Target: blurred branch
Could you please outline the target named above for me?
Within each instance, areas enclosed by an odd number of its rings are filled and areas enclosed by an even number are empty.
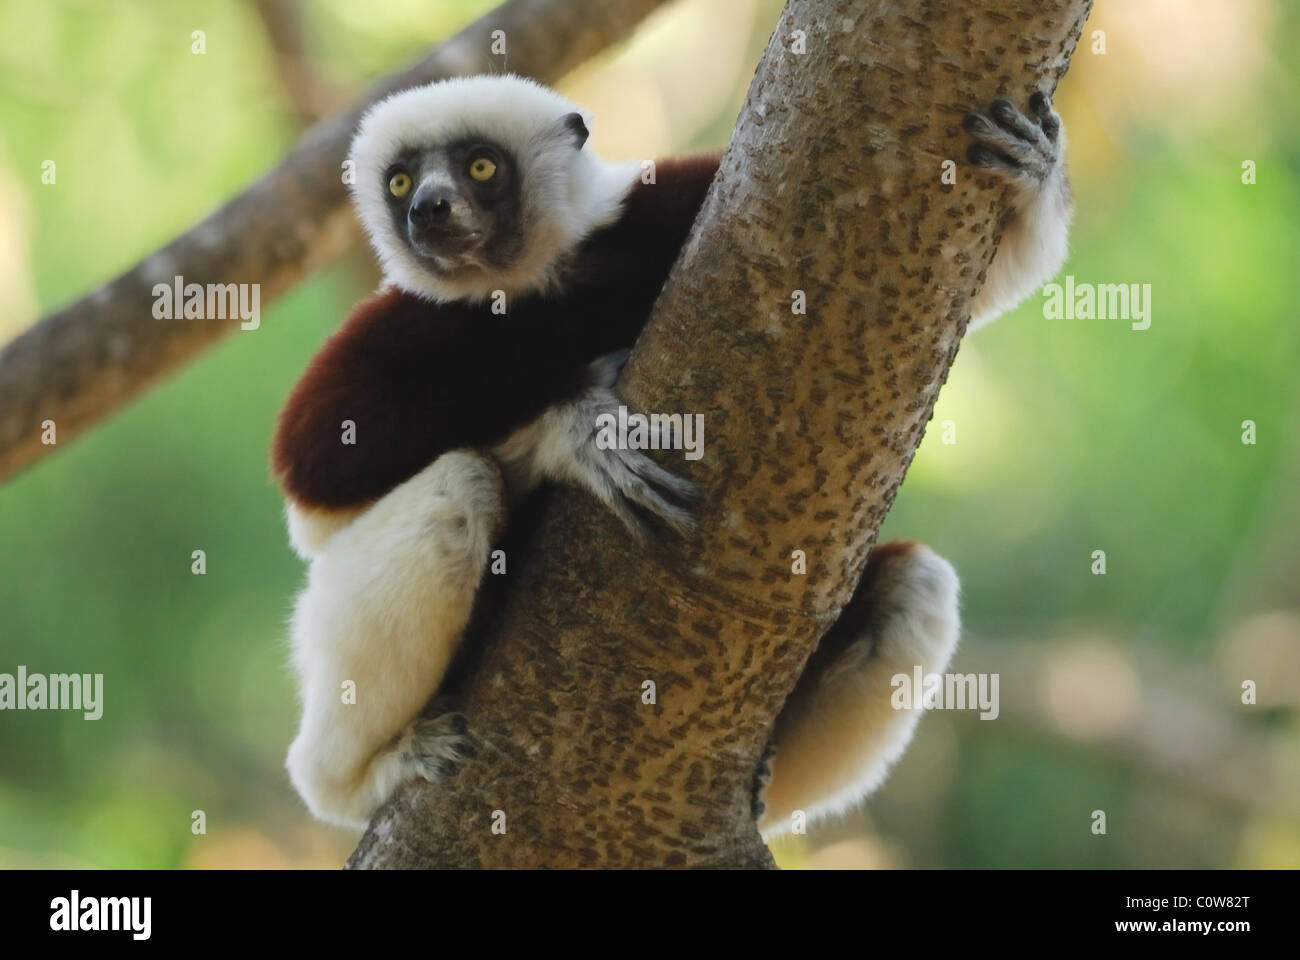
[[[663,0],[511,0],[438,46],[417,64],[376,84],[354,109],[319,122],[308,131],[281,164],[202,222],[96,292],[43,318],[0,350],[0,480],[8,478],[55,448],[42,443],[42,421],[54,420],[60,445],[113,411],[234,328],[240,318],[158,319],[153,316],[155,283],[171,285],[178,276],[186,283],[258,284],[263,308],[314,270],[347,250],[358,239],[341,176],[350,137],[365,107],[392,92],[452,76],[501,70],[500,59],[490,56],[491,32],[505,31],[511,70],[550,83],[625,36]]]
[[[342,93],[330,85],[314,67],[306,47],[300,6],[297,0],[249,0],[261,21],[267,38],[276,72],[300,127],[306,127],[330,111]]]

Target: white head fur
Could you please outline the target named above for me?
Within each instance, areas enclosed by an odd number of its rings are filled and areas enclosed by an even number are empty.
[[[447,80],[397,93],[374,105],[363,117],[349,153],[356,166],[352,197],[361,221],[378,256],[387,281],[412,294],[439,301],[487,299],[498,288],[512,295],[543,290],[555,282],[560,259],[593,231],[614,221],[638,172],[637,164],[606,164],[585,143],[579,150],[556,136],[557,126],[567,114],[581,113],[589,125],[588,116],[559,94],[525,77],[484,75]],[[383,192],[384,171],[402,150],[480,136],[513,150],[521,176],[524,248],[507,271],[476,272],[472,278],[453,280],[435,275],[415,256],[396,229]]]

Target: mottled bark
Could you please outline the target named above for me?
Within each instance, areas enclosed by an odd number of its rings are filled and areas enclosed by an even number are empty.
[[[126,273],[87,296],[43,318],[0,350],[0,481],[58,447],[41,444],[42,420],[54,420],[60,447],[238,325],[238,318],[155,319],[153,286],[183,275],[186,283],[259,284],[262,309],[318,267],[346,251],[359,238],[342,179],[342,163],[357,121],[367,105],[395,91],[455,75],[502,71],[502,58],[490,54],[491,32],[505,31],[510,71],[552,82],[626,35],[662,0],[512,0],[447,40],[416,65],[375,85],[355,109],[315,124],[280,165],[199,224]]]
[[[1034,89],[1054,89],[1074,49],[1091,0],[829,0],[823,3],[790,2],[760,64],[713,190],[618,389],[635,410],[704,414],[705,457],[692,465],[663,454],[661,461],[690,474],[704,490],[698,535],[635,548],[614,520],[577,492],[559,496],[526,558],[516,562],[510,599],[486,642],[485,662],[468,685],[466,712],[481,752],[444,788],[410,784],[378,816],[349,863],[355,867],[496,866],[767,866],[773,863],[750,818],[751,781],[771,727],[811,649],[849,596],[928,420],[967,321],[969,302],[994,251],[1003,193],[966,166],[962,114],[1004,94],[1023,104]],[[791,553],[807,551],[807,575],[791,575]],[[958,162],[957,184],[941,184],[941,163]],[[807,316],[791,313],[794,290],[807,293]],[[657,704],[642,704],[642,683],[657,684]],[[507,833],[493,835],[492,814],[504,811]],[[805,34],[806,54],[794,54],[798,30]]]

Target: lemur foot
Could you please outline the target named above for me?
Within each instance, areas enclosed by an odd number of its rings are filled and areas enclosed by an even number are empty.
[[[688,506],[698,500],[698,491],[693,483],[664,469],[640,449],[602,448],[598,443],[601,432],[597,419],[607,414],[617,419],[621,401],[606,387],[592,387],[564,408],[563,442],[566,448],[566,472],[570,478],[591,492],[617,516],[635,537],[643,541],[649,534],[648,518],[656,518],[681,535],[688,535],[696,524]]]
[[[1022,113],[1007,99],[994,100],[987,113],[971,112],[964,117],[963,126],[975,142],[968,148],[967,159],[971,164],[1016,179],[1027,180],[1037,185],[1044,184],[1061,165],[1063,152],[1060,134],[1061,120],[1053,110],[1049,96],[1041,91],[1033,94],[1028,102],[1032,118]]]
[[[458,713],[447,713],[436,716],[418,718],[407,727],[399,740],[398,749],[403,758],[418,775],[431,782],[436,782],[452,776],[461,762],[472,758],[478,754],[468,733],[468,725],[465,717]]]

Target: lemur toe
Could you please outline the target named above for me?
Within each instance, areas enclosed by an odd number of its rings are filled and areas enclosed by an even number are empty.
[[[432,782],[444,779],[453,775],[460,763],[477,756],[477,750],[468,734],[468,723],[464,715],[453,713],[416,719],[408,728],[402,739],[402,748],[419,775]]]

